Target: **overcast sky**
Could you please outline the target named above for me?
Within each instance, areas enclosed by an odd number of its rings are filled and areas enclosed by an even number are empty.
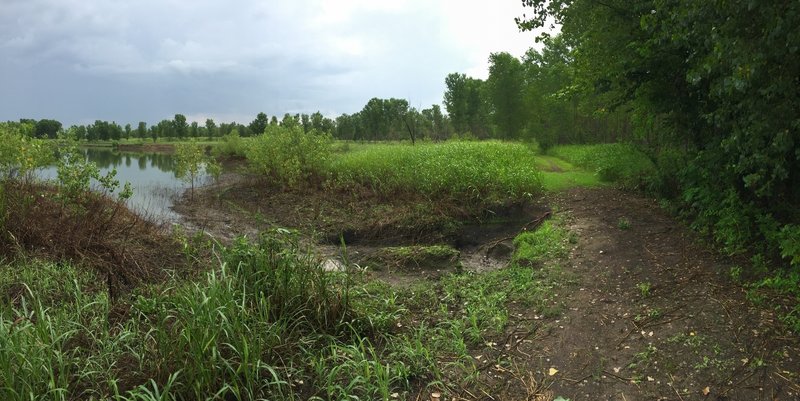
[[[425,108],[442,100],[445,75],[459,71],[481,79],[487,76],[487,60],[490,52],[507,51],[519,57],[534,44],[534,33],[519,33],[513,19],[525,12],[519,0],[297,0],[293,1],[131,0],[0,0],[0,120],[55,118],[67,125],[103,119],[120,123],[155,122],[179,113],[202,123],[208,116],[219,122],[249,123],[260,110],[270,115],[320,112],[329,116],[357,112],[372,97],[408,99],[412,107]]]

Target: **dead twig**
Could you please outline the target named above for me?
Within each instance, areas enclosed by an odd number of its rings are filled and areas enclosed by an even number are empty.
[[[679,398],[681,400],[679,401],[684,401],[683,397],[680,394],[675,388],[673,385],[674,381],[674,378],[671,373],[670,375],[669,373],[670,381],[669,385]]]
[[[488,251],[503,242],[509,240],[513,239],[520,234],[526,231],[530,231],[535,230],[538,226],[542,224],[546,218],[552,216],[552,211],[547,211],[539,217],[526,224],[519,230],[517,234],[510,236],[504,237],[491,242],[485,247]]]
[[[633,382],[633,378],[626,378],[624,377],[608,371],[603,369],[602,373],[607,375],[620,381],[627,384]]]

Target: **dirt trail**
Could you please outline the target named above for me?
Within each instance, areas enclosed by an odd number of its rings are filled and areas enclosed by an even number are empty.
[[[728,278],[729,264],[698,243],[697,237],[662,211],[655,202],[611,189],[576,189],[554,196],[553,202],[567,218],[569,228],[578,234],[579,240],[570,257],[567,268],[575,277],[577,284],[566,288],[561,295],[566,307],[563,316],[547,327],[546,334],[520,348],[521,355],[529,355],[527,368],[541,378],[540,385],[548,384],[550,397],[559,396],[573,400],[800,400],[800,350],[797,337],[784,329],[774,314],[749,302],[743,289]]]

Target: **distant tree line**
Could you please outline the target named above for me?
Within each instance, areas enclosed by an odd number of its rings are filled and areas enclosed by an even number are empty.
[[[89,125],[73,125],[65,129],[59,121],[48,119],[37,120],[31,119],[21,119],[18,123],[30,128],[26,131],[31,136],[39,138],[55,138],[63,132],[68,132],[79,140],[92,141],[116,141],[124,139],[156,140],[161,139],[212,139],[235,133],[243,138],[263,134],[268,125],[276,125],[292,127],[299,126],[306,132],[313,130],[330,134],[335,138],[354,140],[390,140],[427,138],[432,139],[447,139],[452,131],[448,118],[444,115],[438,105],[419,111],[409,106],[408,101],[400,99],[380,99],[374,98],[369,101],[362,111],[350,115],[344,114],[334,119],[325,116],[319,111],[312,114],[286,114],[280,119],[261,112],[247,125],[235,122],[227,123],[217,123],[211,118],[206,119],[205,123],[188,122],[184,114],[176,114],[173,119],[165,119],[149,126],[142,120],[135,125],[127,124],[123,126],[115,122],[97,120]]]
[[[572,48],[563,37],[545,39],[542,51],[532,49],[519,59],[507,53],[494,53],[489,56],[489,75],[486,80],[470,77],[462,73],[451,73],[445,79],[444,110],[438,104],[419,110],[411,106],[408,100],[372,98],[356,113],[330,118],[318,111],[312,114],[286,114],[281,118],[260,113],[247,125],[234,122],[220,124],[209,118],[203,123],[189,122],[182,113],[149,126],[143,121],[134,126],[98,120],[88,125],[78,125],[67,128],[80,140],[104,141],[134,138],[156,140],[160,138],[179,139],[214,139],[234,132],[243,137],[260,135],[268,125],[301,126],[306,133],[311,129],[330,134],[336,139],[369,141],[411,139],[443,140],[454,137],[535,140],[544,148],[557,144],[581,142],[603,142],[632,138],[631,114],[627,111],[605,106],[607,102],[600,90],[588,90],[585,79],[578,72]],[[35,136],[42,138],[54,138],[62,128],[60,121],[45,120],[22,120],[33,124]]]

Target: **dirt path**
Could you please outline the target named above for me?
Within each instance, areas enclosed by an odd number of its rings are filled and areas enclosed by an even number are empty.
[[[528,369],[541,378],[539,385],[549,384],[549,398],[560,396],[573,401],[588,400],[800,400],[800,349],[797,337],[785,330],[769,310],[753,306],[743,289],[728,278],[729,264],[699,243],[697,237],[667,215],[652,201],[610,189],[575,189],[555,196],[552,201],[567,218],[569,228],[578,234],[579,240],[570,257],[567,268],[574,274],[577,283],[560,293],[566,307],[563,316],[548,326],[546,334],[520,348],[521,355],[530,355]]]

